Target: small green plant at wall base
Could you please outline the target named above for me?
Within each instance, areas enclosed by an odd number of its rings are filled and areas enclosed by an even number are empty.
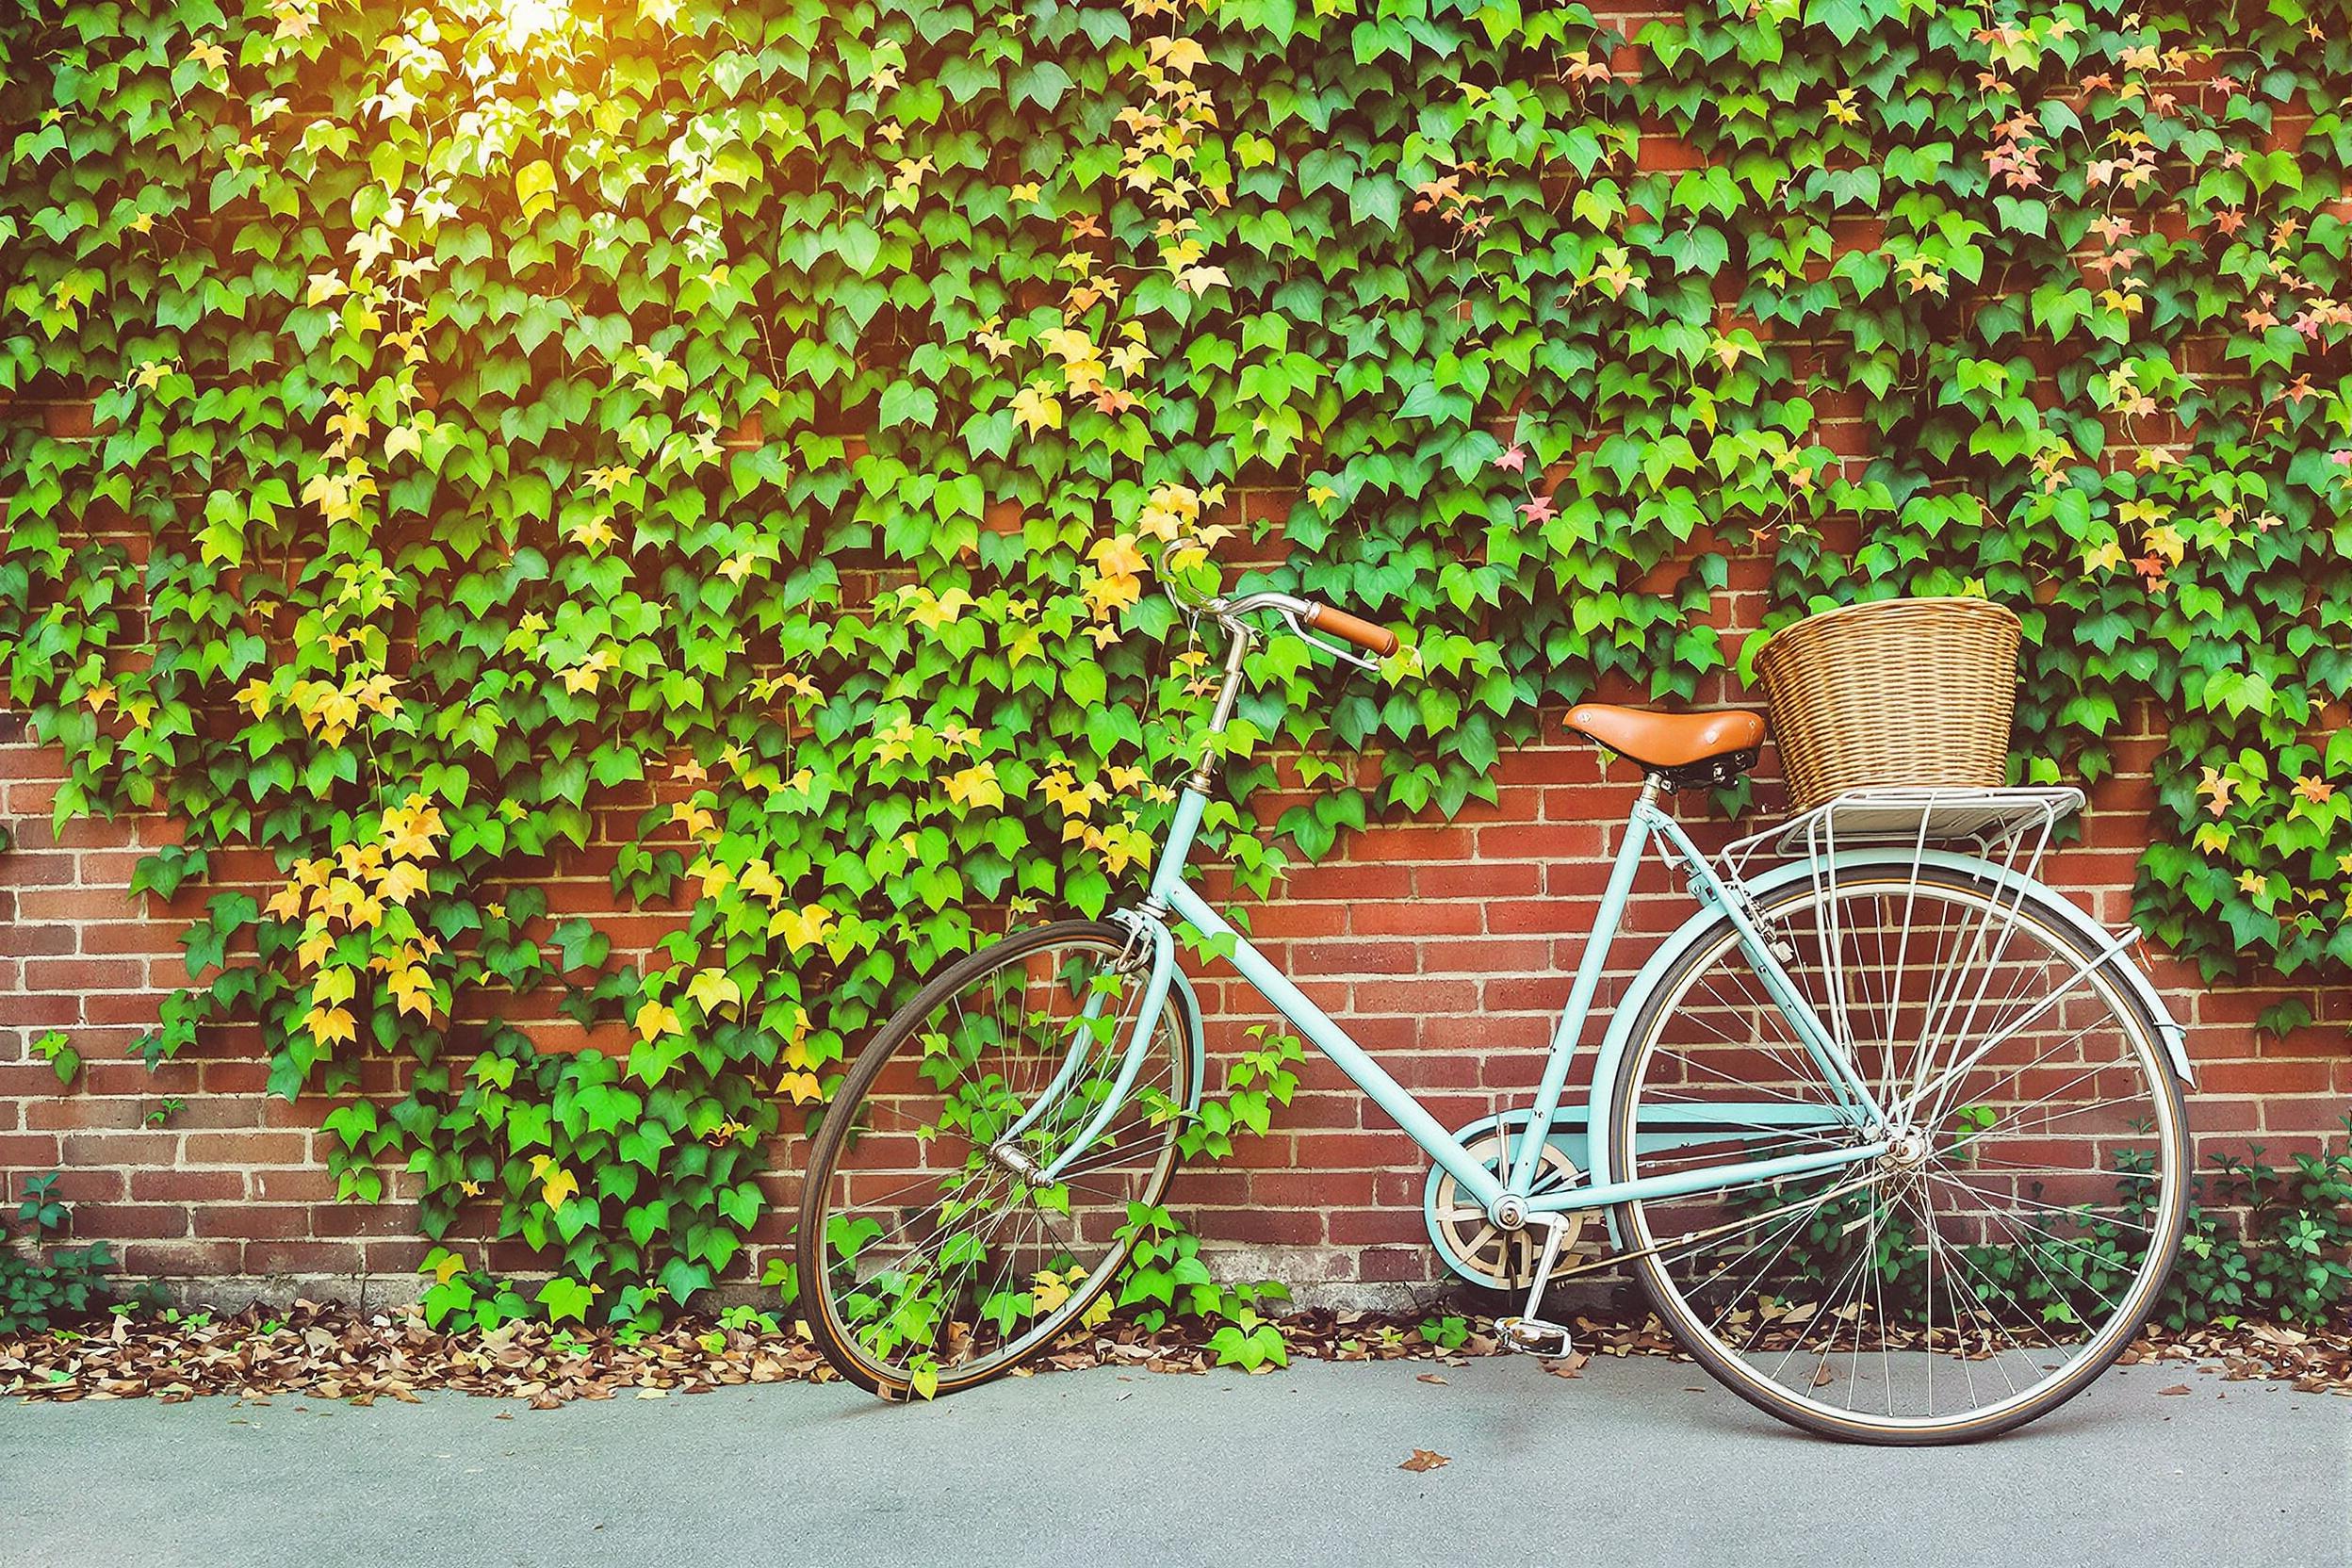
[[[1288,1365],[1288,1352],[1278,1324],[1262,1316],[1253,1306],[1243,1305],[1235,1307],[1231,1320],[1220,1325],[1211,1334],[1207,1345],[1220,1366],[1232,1365],[1251,1373]]]
[[[770,1258],[764,1267],[760,1279],[761,1287],[777,1290],[780,1306],[788,1312],[797,1304],[799,1294],[797,1272],[795,1266],[782,1257]]]
[[[445,1248],[431,1249],[419,1270],[433,1279],[420,1299],[428,1328],[443,1331],[470,1330],[483,1333],[532,1315],[531,1304],[511,1282],[495,1279],[485,1271],[468,1267],[461,1256]]]
[[[2352,1118],[2348,1118],[2346,1140],[2317,1153],[2297,1153],[2284,1170],[2265,1163],[2259,1147],[2249,1158],[2217,1157],[2218,1172],[2200,1181],[2180,1258],[2156,1313],[2159,1320],[2175,1329],[2211,1323],[2231,1328],[2246,1317],[2311,1326],[2345,1322],[2347,1298],[2352,1296]],[[2244,1222],[2214,1209],[2246,1211]]]
[[[11,1220],[0,1214],[0,1334],[39,1332],[71,1325],[117,1306],[152,1307],[163,1300],[159,1286],[144,1282],[126,1286],[110,1276],[117,1261],[109,1245],[102,1240],[80,1249],[55,1244],[70,1221],[70,1208],[54,1194],[58,1176],[51,1172],[27,1179]]]
[[[1287,1365],[1287,1351],[1272,1315],[1291,1300],[1289,1289],[1275,1280],[1219,1283],[1200,1258],[1199,1243],[1166,1208],[1132,1204],[1128,1225],[1137,1233],[1131,1260],[1113,1296],[1115,1302],[1139,1328],[1155,1332],[1179,1318],[1195,1320],[1208,1331],[1208,1346],[1221,1364],[1240,1365],[1252,1372],[1266,1365]]]
[[[1460,1315],[1445,1315],[1427,1318],[1421,1324],[1418,1331],[1425,1342],[1440,1348],[1450,1350],[1458,1348],[1467,1341],[1471,1329],[1466,1319]]]
[[[727,1331],[773,1335],[779,1331],[778,1322],[772,1315],[743,1304],[736,1304],[724,1309],[720,1316],[720,1326]]]

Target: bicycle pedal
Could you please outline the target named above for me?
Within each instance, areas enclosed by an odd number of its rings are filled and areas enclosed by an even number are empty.
[[[1567,1326],[1541,1319],[1522,1316],[1510,1316],[1496,1320],[1503,1346],[1508,1349],[1549,1357],[1568,1356],[1573,1350],[1572,1332]]]

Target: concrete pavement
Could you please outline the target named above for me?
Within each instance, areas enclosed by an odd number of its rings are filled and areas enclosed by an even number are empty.
[[[1496,1357],[1464,1365],[1306,1364],[1262,1378],[1072,1372],[1005,1381],[925,1407],[886,1408],[846,1388],[791,1385],[531,1411],[508,1402],[445,1395],[363,1410],[312,1398],[0,1406],[0,1563],[8,1568],[327,1568],[331,1565],[814,1564],[2352,1564],[2352,1399],[2197,1375],[2179,1364],[2117,1370],[2065,1410],[2007,1438],[1966,1448],[1903,1451],[1838,1446],[1778,1426],[1677,1362],[1597,1360],[1574,1380],[1550,1376],[1533,1360]],[[1396,1468],[1416,1447],[1450,1457],[1425,1474]]]

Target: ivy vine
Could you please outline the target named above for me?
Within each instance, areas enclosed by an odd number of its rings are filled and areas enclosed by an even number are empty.
[[[760,1148],[826,1096],[847,1050],[917,975],[1020,906],[1104,907],[1145,855],[1208,657],[1150,580],[1242,540],[1283,561],[1261,575],[1413,627],[1417,648],[1377,683],[1333,684],[1294,645],[1266,649],[1211,838],[1252,887],[1382,809],[1456,811],[1549,703],[1625,675],[1672,698],[1742,656],[1714,629],[1728,549],[1770,549],[1778,614],[1871,594],[1982,592],[2027,616],[2022,775],[2102,776],[2138,704],[2168,727],[2139,917],[2206,968],[2341,975],[2352,961],[2347,465],[2352,40],[2317,5],[1734,0],[1621,33],[1585,8],[1489,0],[1148,0],[975,7],[956,0],[80,0],[0,18],[1,665],[8,696],[68,759],[57,815],[168,810],[188,832],[140,866],[139,890],[212,889],[150,1058],[232,1017],[261,1022],[277,1093],[326,1095],[343,1193],[372,1201],[404,1166],[436,1237],[471,1209],[559,1270],[547,1311],[645,1320],[727,1271],[761,1211]],[[540,1054],[495,1001],[545,988],[632,1037],[626,1053]],[[585,865],[674,925],[644,959],[549,892]],[[1317,796],[1261,837],[1246,808],[1274,749],[1302,749]],[[361,1095],[363,1060],[407,1063],[400,1093]],[[1229,485],[1292,497],[1282,516],[1234,506]],[[278,874],[253,890],[230,855],[255,849]],[[653,800],[610,855],[597,826]],[[1240,1083],[1236,1125],[1263,1120],[1262,1088]],[[1380,755],[1367,789],[1331,744]],[[1842,419],[1875,457],[1840,463]]]

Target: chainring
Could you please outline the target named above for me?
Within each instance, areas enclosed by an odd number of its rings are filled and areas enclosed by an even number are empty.
[[[1511,1233],[1494,1224],[1482,1205],[1462,1193],[1456,1178],[1441,1167],[1434,1168],[1425,1200],[1426,1217],[1441,1256],[1455,1274],[1473,1283],[1499,1291],[1523,1291],[1532,1284],[1546,1229],[1532,1225]],[[1582,1174],[1564,1151],[1547,1141],[1540,1162],[1535,1190],[1540,1192],[1576,1184]],[[1498,1172],[1504,1154],[1504,1134],[1492,1127],[1475,1136],[1463,1136],[1465,1151],[1490,1170]],[[1578,1212],[1563,1215],[1562,1256],[1574,1250],[1588,1216]]]

